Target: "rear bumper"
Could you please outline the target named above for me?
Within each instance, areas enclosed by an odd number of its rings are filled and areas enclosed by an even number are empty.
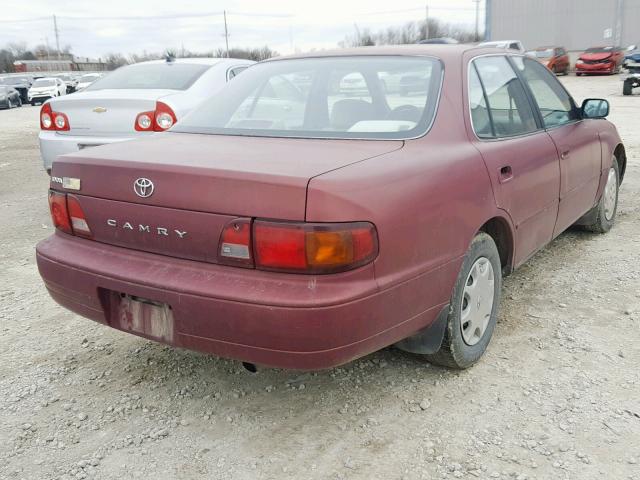
[[[113,137],[87,136],[61,135],[53,131],[40,131],[39,138],[40,150],[44,168],[50,173],[53,161],[60,155],[76,152],[84,148],[134,139],[142,135],[121,136]]]
[[[253,363],[287,368],[311,370],[337,366],[397,342],[432,324],[443,306],[447,303],[460,259],[389,289],[379,291],[373,275],[373,265],[342,274],[319,276],[276,274],[177,259],[105,245],[58,233],[37,244],[38,268],[53,299],[63,306],[85,317],[124,331],[113,301],[122,293],[171,305],[173,317],[173,329],[169,340],[142,333],[128,332],[168,344]]]

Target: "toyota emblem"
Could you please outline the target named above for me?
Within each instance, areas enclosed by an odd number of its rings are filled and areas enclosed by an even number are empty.
[[[138,178],[134,183],[134,192],[140,197],[145,198],[149,197],[153,194],[154,190],[154,185],[152,181],[146,178]]]

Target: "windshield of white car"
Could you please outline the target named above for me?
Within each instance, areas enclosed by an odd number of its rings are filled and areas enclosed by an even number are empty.
[[[545,58],[549,58],[553,57],[554,51],[553,49],[546,49],[544,50],[538,50],[527,52],[528,55],[535,56],[536,58],[540,58],[544,59]]]
[[[191,86],[211,65],[164,62],[166,63],[136,64],[123,67],[94,82],[87,90],[118,89],[160,89],[185,90]]]
[[[32,85],[32,87],[42,87],[55,86],[56,84],[55,80],[49,79],[37,79]]]
[[[406,139],[423,135],[432,123],[441,83],[442,64],[435,58],[421,56],[340,56],[335,57],[292,59],[271,61],[252,66],[231,82],[217,95],[207,101],[179,122],[172,130],[180,132],[273,137]]]

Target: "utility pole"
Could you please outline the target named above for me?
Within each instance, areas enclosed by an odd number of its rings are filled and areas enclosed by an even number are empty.
[[[49,71],[51,70],[50,59],[50,49],[48,39],[48,37],[45,37],[45,41],[47,57],[47,71]]]
[[[57,56],[58,60],[62,59],[61,58],[60,47],[59,38],[59,34],[56,15],[53,15],[53,17],[54,31],[56,40]]]
[[[475,41],[479,41],[479,10],[480,0],[472,0],[474,1],[476,5],[475,16]]]
[[[426,4],[425,9],[425,40],[428,40],[429,38],[429,8],[428,4]]]
[[[228,36],[229,38],[227,23],[226,10],[223,11],[224,20],[224,24],[225,32],[224,37],[225,35],[226,49],[226,55],[228,59],[229,57],[229,45]]]

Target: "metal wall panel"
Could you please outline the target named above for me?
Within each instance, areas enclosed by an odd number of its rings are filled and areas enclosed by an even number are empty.
[[[527,49],[547,45],[559,45],[575,51],[598,45],[614,45],[618,37],[622,46],[640,42],[640,33],[635,33],[640,22],[640,0],[487,0],[487,32],[491,40],[512,39],[521,40]],[[611,34],[611,38],[605,38],[605,29]]]

